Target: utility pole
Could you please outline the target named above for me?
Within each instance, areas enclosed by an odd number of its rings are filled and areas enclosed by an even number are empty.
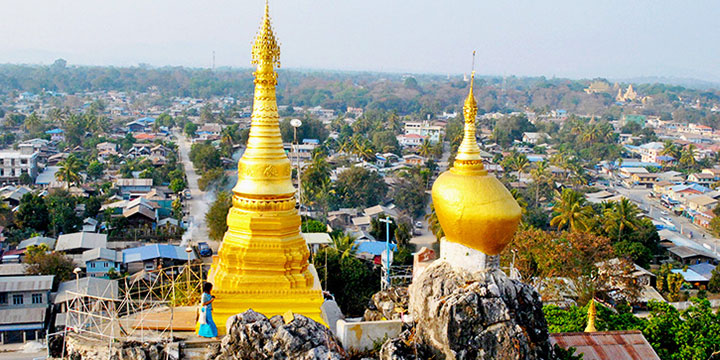
[[[390,282],[390,257],[389,234],[389,226],[392,221],[391,217],[387,216],[386,218],[377,220],[386,224],[386,262],[385,260],[386,266],[386,289],[390,287],[391,283]]]
[[[302,199],[301,176],[301,172],[299,156],[299,146],[297,138],[297,128],[303,125],[301,119],[293,119],[289,122],[293,128],[294,136],[294,147],[296,162],[297,177],[298,189],[298,195],[299,211],[302,216]]]

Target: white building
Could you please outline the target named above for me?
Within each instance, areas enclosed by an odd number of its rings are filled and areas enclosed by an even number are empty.
[[[420,122],[405,122],[404,129],[405,135],[413,134],[422,136],[427,137],[429,141],[433,144],[439,143],[440,139],[444,132],[444,127],[436,125],[432,125],[426,121]]]
[[[4,150],[0,151],[0,163],[3,167],[0,167],[0,183],[17,183],[20,176],[24,173],[28,174],[33,179],[37,174],[37,161],[38,153],[31,144],[21,144],[18,150]]]

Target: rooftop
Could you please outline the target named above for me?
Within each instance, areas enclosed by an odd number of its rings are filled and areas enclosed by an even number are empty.
[[[50,291],[53,283],[54,275],[44,275],[40,276],[30,275],[24,276],[16,276],[0,277],[0,292],[10,292],[33,291]]]
[[[613,331],[562,333],[550,334],[550,339],[551,343],[556,344],[564,348],[576,347],[576,354],[583,354],[583,360],[635,360],[639,359],[648,360],[659,359],[658,356],[639,330],[631,331]]]

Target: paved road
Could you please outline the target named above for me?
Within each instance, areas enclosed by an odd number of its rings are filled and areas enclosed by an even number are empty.
[[[718,244],[718,239],[713,237],[707,230],[694,224],[686,217],[676,215],[671,211],[663,207],[657,199],[649,199],[650,189],[631,189],[623,187],[614,187],[619,193],[639,205],[642,210],[647,211],[650,217],[654,219],[659,220],[664,217],[670,218],[676,227],[678,232],[682,231],[682,237],[701,246],[706,250],[715,251]],[[692,238],[689,237],[692,232]]]
[[[196,243],[202,241],[207,241],[215,252],[219,244],[208,240],[207,229],[204,218],[207,211],[214,198],[214,193],[201,191],[198,186],[198,180],[200,176],[195,172],[192,162],[190,160],[189,155],[191,144],[182,132],[173,133],[178,140],[178,146],[181,160],[184,166],[191,195],[191,199],[186,201],[186,210],[189,214],[190,223],[188,230],[190,243]],[[183,240],[187,239],[184,236]]]
[[[424,217],[416,220],[422,223],[422,228],[419,229],[420,235],[411,238],[410,243],[415,245],[419,251],[419,249],[424,246],[429,248],[433,248],[433,244],[437,242],[435,235],[428,229],[428,224]],[[439,164],[438,170],[440,174],[448,169],[447,162],[450,156],[450,148],[448,143],[444,141],[443,154],[438,164]],[[425,210],[426,215],[430,213],[430,205],[432,201],[431,197]],[[428,192],[428,196],[430,196],[429,191]]]

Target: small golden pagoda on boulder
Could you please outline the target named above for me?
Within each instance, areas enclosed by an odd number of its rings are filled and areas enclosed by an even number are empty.
[[[487,267],[488,255],[492,256],[500,253],[512,238],[520,221],[521,209],[510,193],[499,180],[485,171],[476,138],[476,126],[477,104],[473,95],[474,70],[471,77],[470,90],[464,104],[463,112],[465,120],[463,140],[459,148],[452,168],[439,176],[432,188],[432,198],[437,216],[445,234],[445,238],[441,240],[441,257],[466,270],[474,270]]]
[[[269,317],[284,314],[290,311],[304,315],[322,323],[321,308],[323,298],[315,269],[308,263],[309,251],[300,231],[301,219],[296,208],[295,189],[291,181],[291,164],[283,149],[276,97],[277,75],[274,68],[280,66],[280,49],[271,26],[269,8],[266,2],[264,18],[252,48],[252,64],[257,66],[255,73],[255,90],[251,126],[247,147],[238,165],[238,183],[233,189],[232,206],[227,217],[228,228],[207,279],[214,285],[213,292],[217,297],[213,305],[215,321],[220,334],[224,334],[226,321],[231,316],[252,309]]]

